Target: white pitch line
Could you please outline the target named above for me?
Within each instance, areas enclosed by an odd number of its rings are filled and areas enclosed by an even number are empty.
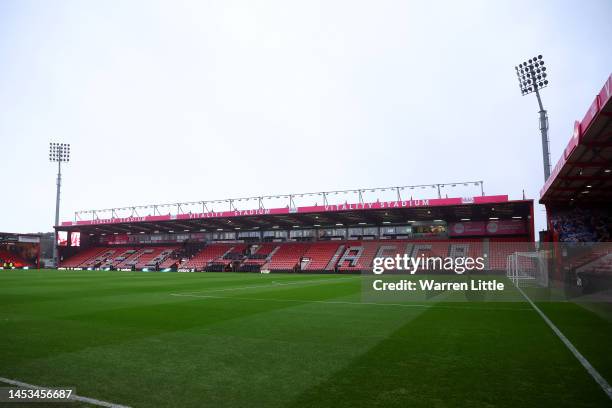
[[[532,307],[548,325],[557,336],[577,359],[586,370],[599,385],[612,401],[612,388],[607,381],[575,347],[570,341],[556,326],[524,292],[517,284],[517,288]]]
[[[86,403],[98,406],[110,408],[131,408],[128,406],[122,405],[87,397],[72,394],[69,399]],[[56,389],[53,387],[47,387],[39,386],[31,384],[16,380],[0,377],[0,382],[24,388],[41,390]]]
[[[500,310],[523,311],[530,311],[533,309],[527,308],[489,308],[467,307],[438,305],[416,304],[383,303],[373,302],[361,302],[339,301],[306,300],[294,299],[261,298],[225,296],[203,295],[199,295],[176,293],[171,293],[170,296],[185,297],[191,297],[205,299],[207,298],[214,299],[242,300],[255,301],[289,302],[306,303],[339,304],[354,305],[394,306],[400,307],[419,308],[441,308],[450,309],[473,310],[484,310],[493,311]]]
[[[354,278],[333,278],[331,279],[319,279],[284,283],[282,282],[271,282],[267,284],[235,287],[226,288],[218,289],[214,289],[202,291],[197,291],[185,292],[185,294],[189,294],[212,293],[239,290],[262,288],[272,288],[277,286],[298,285],[313,283],[323,283],[332,282],[340,280],[351,280]]]
[[[427,305],[417,304],[405,304],[385,303],[363,302],[337,301],[324,301],[310,300],[288,299],[264,298],[239,297],[229,296],[200,295],[185,294],[175,293],[171,293],[170,296],[188,297],[192,297],[206,299],[206,298],[215,299],[228,299],[258,301],[287,302],[312,303],[335,304],[362,305],[376,305],[393,306],[416,307],[432,307]]]

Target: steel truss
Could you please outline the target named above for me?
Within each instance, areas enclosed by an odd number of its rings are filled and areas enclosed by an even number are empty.
[[[483,180],[478,181],[466,181],[446,183],[368,188],[287,194],[269,195],[213,200],[143,205],[100,209],[75,211],[74,221],[93,219],[91,220],[150,216],[155,215],[199,213],[209,213],[217,211],[238,211],[246,209],[266,209],[266,202],[273,200],[283,200],[289,209],[297,209],[296,198],[305,198],[320,199],[323,205],[330,205],[331,196],[355,194],[360,204],[365,204],[364,194],[390,192],[394,194],[394,198],[399,202],[409,198],[404,197],[406,190],[425,189],[429,188],[436,190],[438,198],[442,198],[442,189],[460,186],[480,188],[479,194],[484,196],[484,185]],[[257,201],[257,207],[252,207],[239,209],[236,203],[247,203]],[[214,205],[220,205],[224,208],[220,210],[214,209]]]

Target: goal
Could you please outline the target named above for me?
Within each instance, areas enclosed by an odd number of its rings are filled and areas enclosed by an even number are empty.
[[[520,287],[531,286],[548,287],[549,282],[548,267],[548,252],[537,251],[539,252],[518,252],[508,255],[507,262],[506,275],[515,285]]]

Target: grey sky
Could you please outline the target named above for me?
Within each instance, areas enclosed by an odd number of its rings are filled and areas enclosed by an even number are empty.
[[[550,116],[552,160],[555,164],[572,132],[574,119],[581,118],[612,69],[611,1],[451,1],[445,2],[357,1],[226,1],[189,3],[141,1],[0,1],[0,124],[2,187],[0,231],[50,231],[54,216],[55,168],[48,160],[48,141],[71,142],[73,158],[64,173],[61,220],[71,219],[75,210],[151,203],[221,198],[250,195],[484,179],[486,194],[506,194],[519,199],[524,188],[528,198],[536,198],[543,183],[536,97],[520,97],[513,65],[541,52],[549,68],[551,85],[542,94]],[[537,207],[538,229],[543,228],[543,207]]]

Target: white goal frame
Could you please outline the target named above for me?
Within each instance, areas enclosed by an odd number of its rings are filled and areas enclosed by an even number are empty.
[[[507,256],[507,261],[506,276],[517,286],[531,286],[548,287],[549,282],[548,271],[548,257],[546,252],[516,252]],[[525,264],[530,262],[530,266]]]

